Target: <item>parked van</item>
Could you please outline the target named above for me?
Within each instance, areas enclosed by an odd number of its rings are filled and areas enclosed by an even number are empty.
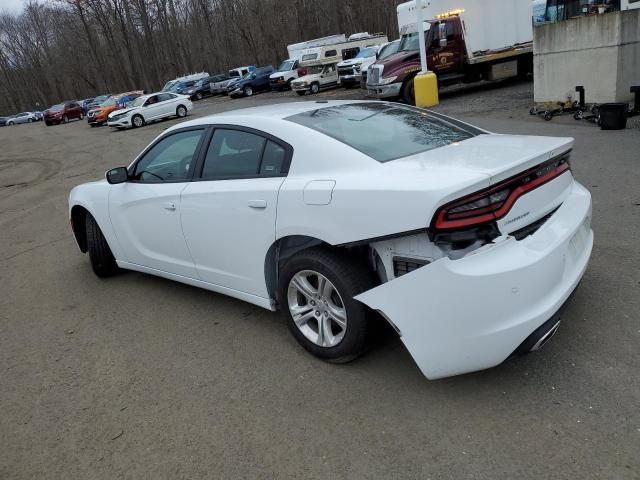
[[[290,59],[292,58],[286,60],[282,63],[277,71],[270,76],[270,85],[271,89],[280,91],[282,90],[291,88],[291,82],[298,77],[297,69],[299,63],[297,59]]]
[[[191,74],[176,78],[167,82],[163,87],[161,91],[169,91],[173,87],[178,84],[182,82],[191,82],[191,86],[197,81],[201,79],[209,77],[209,73],[205,72],[201,72],[199,73]]]

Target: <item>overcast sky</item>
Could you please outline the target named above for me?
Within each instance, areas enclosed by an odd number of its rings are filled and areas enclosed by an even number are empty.
[[[0,0],[0,10],[7,11],[13,13],[19,13],[22,9],[25,3],[25,0]]]

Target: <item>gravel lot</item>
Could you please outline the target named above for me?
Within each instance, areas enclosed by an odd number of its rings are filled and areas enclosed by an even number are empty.
[[[127,273],[108,280],[97,279],[74,243],[67,219],[67,194],[74,185],[102,176],[108,168],[125,164],[173,120],[126,132],[89,128],[85,121],[49,128],[39,124],[0,129],[0,437],[0,479],[110,479],[285,478],[618,479],[640,479],[640,229],[640,137],[637,127],[617,132],[602,132],[595,126],[565,117],[548,122],[527,115],[533,98],[531,83],[517,83],[447,93],[438,109],[497,132],[576,137],[573,172],[593,193],[595,244],[591,264],[565,315],[559,334],[541,351],[484,372],[433,382],[425,380],[397,338],[384,341],[363,358],[346,366],[328,365],[310,356],[293,340],[280,316],[220,295],[141,274]],[[236,100],[217,98],[197,103],[193,116],[279,101],[300,101],[289,92]],[[359,98],[362,92],[338,90],[322,93],[323,98]]]

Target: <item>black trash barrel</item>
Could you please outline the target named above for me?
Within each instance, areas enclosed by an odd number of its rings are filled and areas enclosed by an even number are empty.
[[[628,111],[628,104],[624,103],[606,103],[599,106],[600,120],[600,125],[602,130],[618,130],[626,128]]]

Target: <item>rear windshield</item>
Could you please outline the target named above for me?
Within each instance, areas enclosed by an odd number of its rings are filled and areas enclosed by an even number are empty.
[[[411,107],[378,103],[359,103],[323,108],[295,115],[286,119],[322,133],[356,149],[380,162],[385,162],[438,148],[466,140],[482,133],[482,131],[431,112]]]

